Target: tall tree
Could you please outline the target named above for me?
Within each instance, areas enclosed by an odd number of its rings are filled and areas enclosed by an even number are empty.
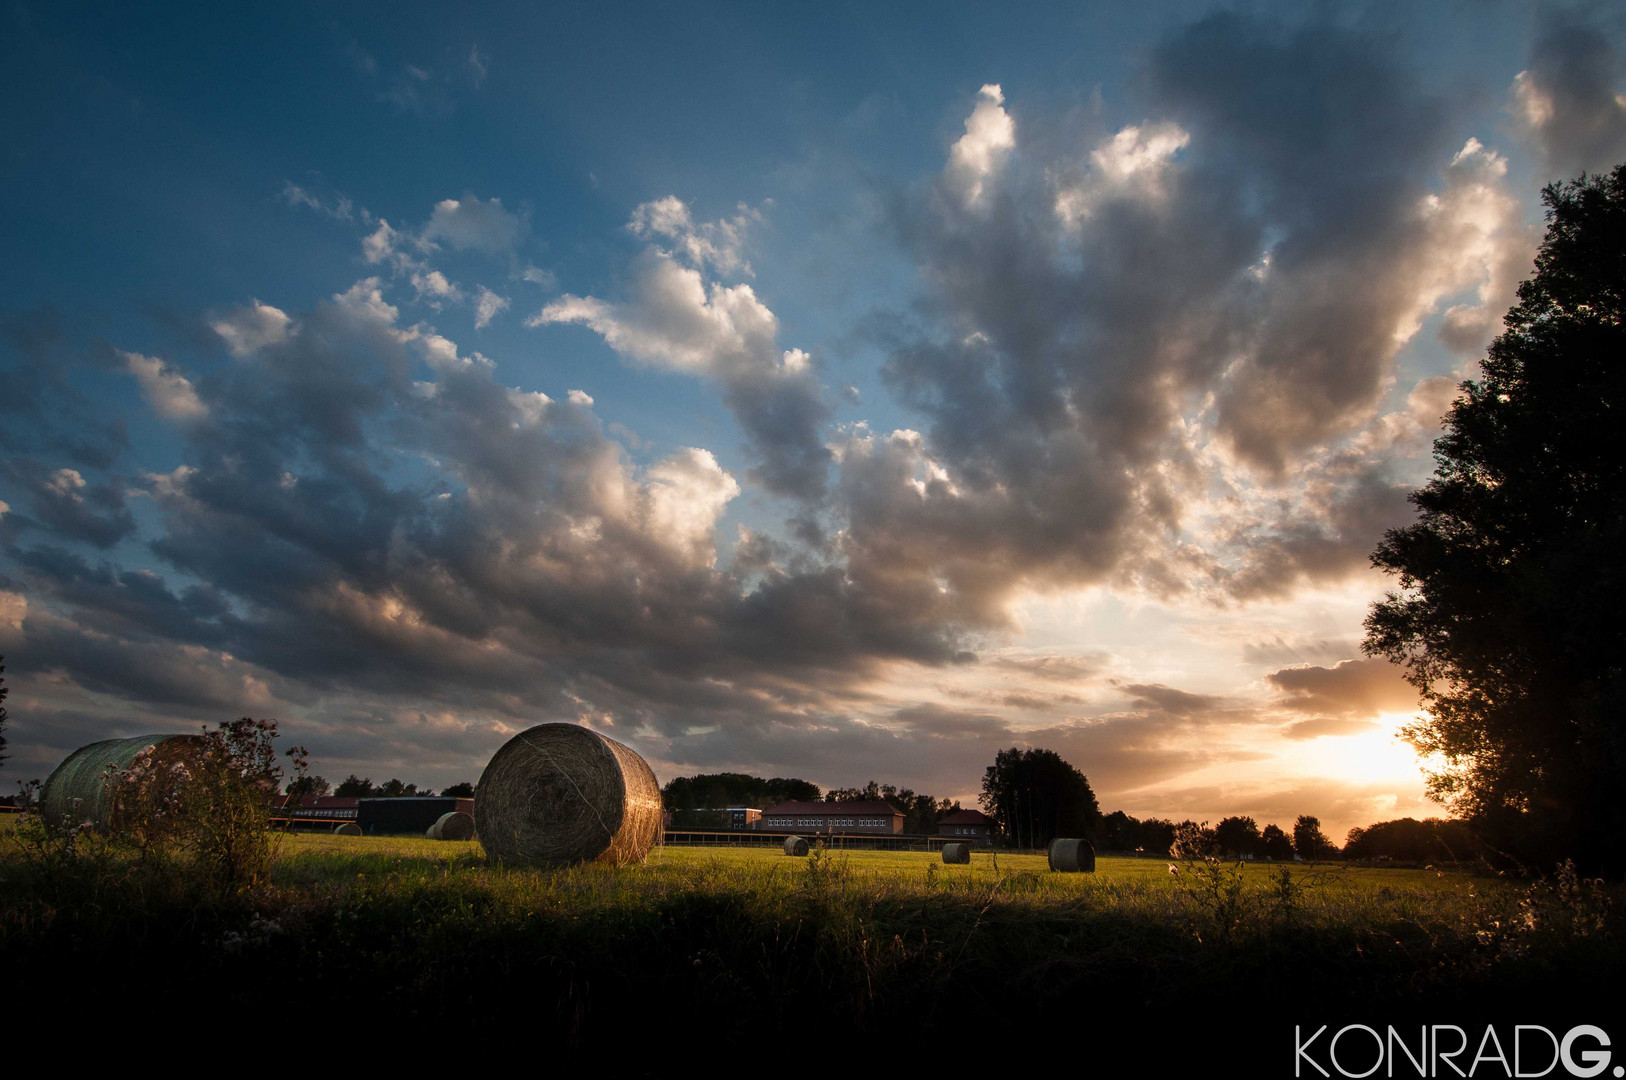
[[[1214,828],[1215,840],[1228,856],[1239,858],[1244,857],[1252,857],[1257,854],[1262,846],[1262,837],[1256,820],[1248,816],[1235,816],[1222,819]]]
[[[1441,763],[1427,774],[1430,794],[1472,822],[1497,848],[1527,862],[1545,863],[1567,856],[1610,870],[1626,866],[1626,801],[1619,798],[1618,779],[1626,765],[1625,579],[1620,552],[1626,548],[1626,442],[1620,436],[1626,391],[1626,164],[1609,173],[1545,188],[1548,227],[1535,267],[1482,364],[1483,378],[1464,383],[1434,449],[1437,468],[1429,483],[1410,497],[1421,513],[1414,524],[1388,532],[1372,557],[1375,566],[1399,577],[1398,588],[1370,610],[1364,650],[1403,665],[1426,713],[1404,732],[1420,753]]]
[[[1262,851],[1265,857],[1275,860],[1291,860],[1294,852],[1291,840],[1281,828],[1274,824],[1268,824],[1262,829],[1261,840]]]
[[[378,790],[372,783],[369,778],[362,778],[352,773],[336,787],[334,792],[335,796],[348,797],[371,797],[377,794]]]
[[[309,774],[297,777],[288,783],[284,793],[291,796],[327,796],[331,790],[331,785],[325,778],[319,775]]]
[[[1084,774],[1051,750],[1013,748],[998,752],[994,763],[986,769],[980,799],[984,811],[995,819],[1006,842],[1020,847],[1041,847],[1057,836],[1094,837],[1102,819],[1097,800]]]
[[[9,690],[4,684],[4,657],[0,655],[0,764],[9,756],[5,753],[6,741],[4,737],[5,724],[8,718],[8,713],[3,704]]]
[[[1292,831],[1293,847],[1297,854],[1306,861],[1311,861],[1331,855],[1333,848],[1331,842],[1324,834],[1318,817],[1310,815],[1301,815],[1296,820]]]

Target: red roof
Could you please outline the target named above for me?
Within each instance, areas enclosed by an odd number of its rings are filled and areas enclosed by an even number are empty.
[[[901,812],[884,801],[805,802],[793,801],[772,806],[762,811],[764,815],[887,815],[903,816]]]
[[[991,817],[975,809],[962,809],[946,816],[939,821],[939,825],[993,825],[994,821]]]

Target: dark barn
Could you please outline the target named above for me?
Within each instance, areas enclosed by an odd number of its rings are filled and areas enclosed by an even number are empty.
[[[457,811],[473,814],[474,799],[450,797],[395,797],[391,798],[363,798],[359,800],[357,821],[365,835],[397,835],[414,834],[421,835],[444,814]]]

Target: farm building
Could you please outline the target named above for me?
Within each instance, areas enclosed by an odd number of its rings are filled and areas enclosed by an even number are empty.
[[[271,800],[273,817],[286,819],[293,823],[335,823],[357,821],[359,799],[355,797],[306,795],[302,796],[276,796]]]
[[[994,838],[995,822],[991,817],[975,809],[963,809],[948,815],[939,821],[938,835],[966,841],[976,844],[991,844]]]
[[[786,802],[764,809],[757,828],[766,831],[818,834],[841,834],[846,833],[868,835],[902,834],[904,815],[884,801],[851,801],[847,802]]]
[[[714,830],[720,831],[756,829],[763,814],[761,809],[744,807],[728,807],[705,809],[683,809],[666,812],[664,820],[667,828]]]
[[[365,835],[423,835],[444,813],[459,812],[474,814],[474,800],[467,798],[443,797],[381,797],[359,799],[356,820]]]

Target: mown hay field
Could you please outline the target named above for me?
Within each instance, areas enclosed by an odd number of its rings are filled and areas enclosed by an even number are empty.
[[[79,865],[42,867],[0,836],[0,961],[33,991],[13,1019],[53,1000],[158,1021],[179,995],[230,1010],[296,1001],[373,1038],[410,1035],[455,1013],[457,1029],[485,1045],[523,1039],[565,1056],[677,1046],[740,1050],[800,1044],[813,1032],[835,1033],[843,1050],[882,1055],[970,1037],[968,1055],[996,1035],[1004,1046],[1050,1031],[1109,1033],[1113,1039],[1236,1040],[1286,1048],[1295,1024],[1489,1021],[1513,1014],[1518,1023],[1570,1023],[1583,988],[1618,979],[1623,951],[1608,909],[1617,890],[1582,882],[1562,887],[1447,870],[1290,865],[1171,865],[1166,859],[1102,857],[1094,874],[1051,873],[1042,854],[975,853],[969,866],[944,865],[935,852],[818,851],[799,859],[772,848],[658,847],[641,866],[509,869],[488,862],[477,842],[300,834],[285,836],[268,882],[227,898],[198,891],[182,867],[147,868],[116,852],[85,856]]]

